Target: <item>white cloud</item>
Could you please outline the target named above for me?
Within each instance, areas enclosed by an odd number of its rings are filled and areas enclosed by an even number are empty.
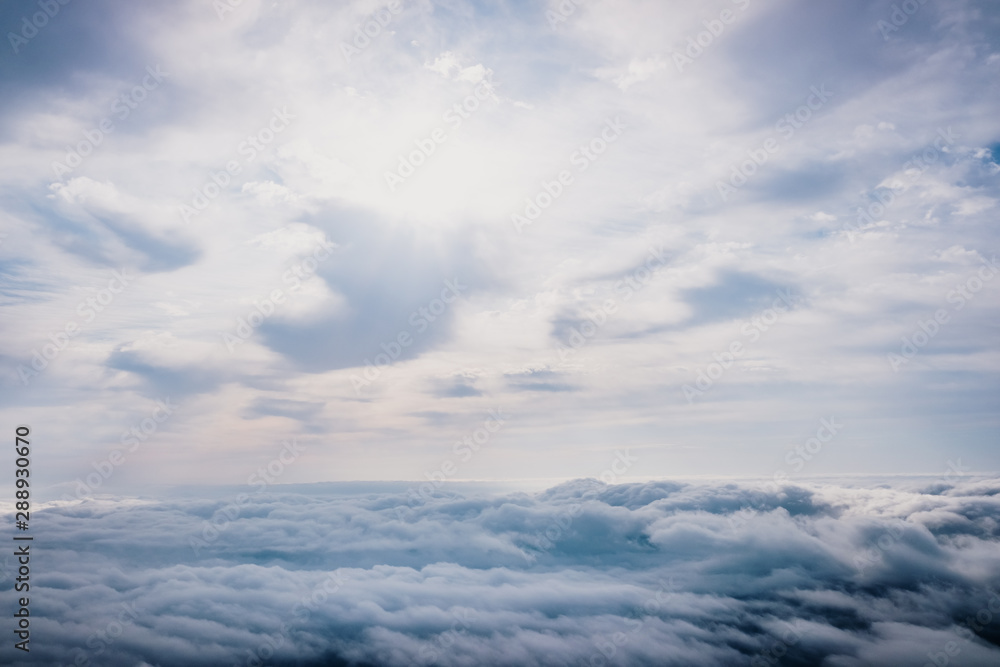
[[[585,661],[615,648],[610,664],[703,664],[773,658],[782,648],[785,660],[847,664],[880,656],[921,656],[957,641],[968,664],[988,664],[1000,655],[985,631],[963,627],[979,610],[999,607],[995,479],[890,478],[852,481],[821,480],[781,488],[742,482],[660,482],[613,486],[582,479],[537,494],[488,492],[474,486],[449,485],[429,496],[407,494],[405,484],[377,485],[211,489],[164,501],[98,500],[49,506],[39,514],[54,531],[46,550],[49,567],[59,572],[58,586],[41,581],[37,595],[51,606],[43,618],[49,641],[38,646],[39,655],[63,662],[83,653],[106,662],[197,665],[227,663],[270,645],[274,659],[316,664],[336,657],[388,666],[432,661],[440,665],[561,664]],[[114,643],[86,641],[116,617],[125,603],[139,611]],[[240,492],[251,495],[246,505],[226,507]]]
[[[177,418],[180,433],[203,425],[246,438],[218,447],[229,454],[271,442],[288,423],[251,420],[243,410],[290,387],[321,408],[294,426],[330,438],[308,479],[414,476],[487,408],[504,404],[520,415],[510,438],[474,474],[505,479],[523,474],[521,441],[539,451],[532,475],[555,478],[591,475],[605,463],[576,449],[626,437],[639,447],[679,446],[649,459],[649,474],[767,472],[812,420],[830,412],[850,417],[855,431],[816,463],[816,471],[855,471],[861,449],[866,470],[934,470],[949,451],[990,470],[998,461],[990,426],[997,365],[989,332],[1000,305],[991,281],[904,370],[894,374],[884,359],[918,323],[948,304],[948,293],[995,249],[994,66],[981,20],[957,7],[924,7],[898,40],[886,41],[854,12],[806,13],[792,3],[751,6],[680,73],[669,56],[708,28],[698,3],[589,3],[552,31],[542,12],[483,12],[411,2],[349,63],[338,47],[380,3],[243,3],[222,20],[196,2],[139,16],[121,9],[94,26],[60,12],[73,37],[61,51],[40,35],[3,81],[8,98],[21,101],[1,118],[0,179],[8,204],[3,211],[4,387],[23,402],[0,410],[11,421],[43,417],[55,405],[82,421],[58,423],[53,438],[103,457],[109,405],[127,426],[156,389],[187,392],[215,415]],[[688,404],[681,390],[733,342],[778,286],[801,293],[802,303],[752,345],[697,406]],[[368,395],[357,396],[350,380],[439,295],[443,281],[455,277],[471,286],[390,369]],[[138,278],[26,388],[17,372],[122,266]],[[231,355],[220,337],[272,290],[292,287],[283,277],[322,235],[339,253],[318,267],[266,324]],[[170,76],[122,120],[69,176],[55,178],[52,166],[157,64]],[[193,468],[168,433],[157,469],[136,467],[136,476],[212,481],[230,469]],[[634,294],[623,287],[653,238],[666,239],[671,261]],[[565,363],[556,356],[574,329],[612,297],[619,307]],[[573,179],[520,235],[510,222],[563,171]],[[474,391],[442,398],[437,380],[474,372]],[[723,203],[717,187],[748,161],[754,173]],[[177,209],[217,186],[218,194],[186,225]],[[394,192],[384,178],[415,152],[420,163]],[[464,117],[448,115],[485,81],[494,89]],[[58,479],[74,479],[80,464],[53,451],[50,470]],[[547,369],[558,376],[527,385],[510,377],[518,369]],[[807,108],[813,86],[833,93],[820,109]],[[751,161],[770,137],[781,143],[762,165]],[[615,117],[627,126],[614,142],[600,135]],[[277,108],[293,116],[280,133],[268,127]],[[216,184],[231,161],[239,168],[228,185]],[[879,202],[896,180],[904,185],[887,206]],[[174,347],[142,347],[164,333]],[[950,127],[955,138],[939,151],[934,144]],[[110,36],[142,33],[141,43]]]

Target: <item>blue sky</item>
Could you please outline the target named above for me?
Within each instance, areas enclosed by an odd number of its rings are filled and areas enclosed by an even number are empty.
[[[68,3],[33,33],[22,21],[40,10],[33,2],[5,2],[0,19],[7,37],[0,56],[0,269],[3,423],[30,423],[46,446],[37,451],[40,480],[63,494],[118,450],[122,456],[104,490],[192,483],[240,484],[293,438],[305,453],[281,478],[288,482],[427,479],[498,409],[509,417],[448,479],[555,480],[599,476],[626,447],[637,460],[626,479],[695,475],[942,473],[956,460],[967,470],[990,471],[998,466],[997,268],[998,120],[1000,16],[990,1],[926,2],[911,14],[895,14],[891,2],[611,2],[543,3],[402,2],[395,12],[379,3],[245,2],[222,13],[210,3]],[[844,426],[796,471],[797,450],[814,438],[824,418]],[[367,24],[374,35],[365,42],[354,29]]]

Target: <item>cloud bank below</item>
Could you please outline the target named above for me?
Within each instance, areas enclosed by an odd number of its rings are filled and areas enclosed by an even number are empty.
[[[578,479],[535,494],[497,491],[485,485],[449,485],[433,496],[410,494],[404,483],[289,485],[260,490],[224,487],[183,491],[161,499],[111,498],[49,503],[39,512],[40,574],[31,592],[38,636],[28,664],[195,665],[729,665],[806,665],[923,664],[945,659],[963,665],[991,665],[1000,660],[1000,498],[1000,477],[823,479],[781,487],[740,482],[654,482],[612,485]],[[8,557],[3,588],[10,593],[14,574]]]

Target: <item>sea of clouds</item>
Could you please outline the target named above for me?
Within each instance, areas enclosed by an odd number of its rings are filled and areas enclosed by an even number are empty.
[[[246,488],[187,489],[153,499],[110,497],[46,503],[35,513],[31,587],[32,653],[17,655],[5,638],[2,657],[6,664],[85,665],[789,665],[998,665],[1000,655],[1000,477],[849,479],[825,478],[777,487],[742,481],[663,481],[610,485],[594,480],[574,480],[535,494],[453,483],[431,497],[408,494],[406,483],[289,485],[244,495]],[[0,564],[4,599],[11,600],[17,564],[7,555]]]

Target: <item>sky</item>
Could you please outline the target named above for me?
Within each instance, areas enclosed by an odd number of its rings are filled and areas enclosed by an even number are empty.
[[[5,3],[0,18],[9,31],[0,64],[0,157],[3,422],[30,423],[48,444],[39,460],[40,484],[72,484],[117,450],[125,459],[106,486],[132,490],[154,484],[239,483],[294,438],[306,451],[286,482],[426,479],[498,409],[508,418],[480,451],[448,477],[469,480],[559,480],[599,476],[622,446],[640,459],[628,475],[639,480],[681,475],[774,475],[831,418],[844,426],[801,474],[942,473],[955,461],[971,471],[997,470],[997,253],[999,13],[990,1],[926,2],[897,15],[889,2],[584,2],[220,3],[70,3],[28,25],[35,3]]]
[[[31,428],[32,650],[24,654],[11,643],[17,552],[0,554],[3,664],[150,667],[213,665],[338,666],[949,665],[1000,665],[1000,447],[1000,235],[995,224],[1000,193],[1000,7],[992,0],[528,0],[199,1],[11,0],[0,5],[0,429]],[[0,512],[15,526],[14,456],[0,479]]]

